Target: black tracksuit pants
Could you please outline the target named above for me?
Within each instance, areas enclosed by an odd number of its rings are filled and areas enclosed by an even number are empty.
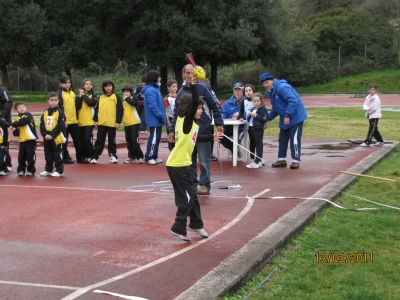
[[[17,173],[26,171],[35,174],[36,170],[35,165],[36,157],[35,153],[36,147],[36,140],[30,140],[25,142],[21,142],[19,145],[18,162]]]
[[[113,156],[118,159],[117,155],[116,140],[116,129],[115,127],[103,126],[98,126],[98,129],[96,141],[94,147],[94,153],[92,157],[93,160],[93,158],[97,160],[102,153],[104,149],[106,138],[108,135],[108,153],[109,157]]]
[[[55,140],[48,140],[44,139],[43,141],[45,160],[46,162],[45,167],[45,171],[49,172],[53,172],[53,169],[60,174],[63,174],[64,169],[63,158],[63,152],[64,144],[60,144],[56,145],[54,141]]]
[[[81,142],[79,125],[77,124],[68,124],[67,129],[66,127],[66,132],[65,136],[67,140],[66,139],[65,145],[63,148],[64,154],[64,159],[71,158],[67,148],[69,135],[71,135],[73,142],[76,154],[76,159],[81,159],[85,158]]]
[[[125,129],[125,137],[127,144],[128,153],[128,157],[134,159],[143,159],[144,155],[140,147],[139,138],[139,130],[140,124],[134,124],[136,125],[125,126],[124,131]]]
[[[379,118],[372,118],[370,119],[369,120],[369,127],[367,137],[364,142],[365,143],[369,145],[371,142],[372,138],[375,138],[377,142],[379,142],[383,143],[383,140],[381,135],[379,131],[378,130],[378,124]]]
[[[191,173],[191,166],[177,167],[173,167],[167,166],[167,171],[173,185],[175,197],[175,204],[178,208],[176,214],[175,221],[171,229],[174,232],[183,235],[187,235],[187,219],[189,216],[190,220],[189,227],[196,229],[200,229],[204,227],[201,217],[200,206],[197,195],[197,189],[193,185],[193,181]]]
[[[93,140],[93,133],[94,125],[92,126],[83,126],[79,127],[80,132],[80,136],[83,154],[83,158],[90,158],[92,157],[94,153]]]

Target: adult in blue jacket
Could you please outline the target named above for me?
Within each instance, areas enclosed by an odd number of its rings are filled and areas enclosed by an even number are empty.
[[[234,83],[233,90],[234,94],[225,102],[222,108],[223,119],[238,119],[242,103],[246,98],[244,94],[244,85],[240,82]],[[225,137],[221,140],[221,144],[232,152],[233,148],[233,142]],[[233,136],[233,125],[224,125],[224,134],[227,136]],[[244,126],[240,124],[239,129],[239,138],[244,135],[242,134],[244,131]],[[239,158],[242,155],[239,148],[238,154]],[[240,141],[235,141],[238,142]]]
[[[268,121],[272,120],[279,115],[280,119],[279,124],[280,131],[279,138],[279,142],[278,161],[271,166],[275,168],[280,167],[287,167],[286,156],[287,156],[288,142],[290,142],[290,146],[292,159],[291,169],[298,169],[300,164],[302,129],[303,131],[303,122],[308,118],[306,110],[302,101],[299,95],[291,85],[285,80],[274,79],[270,73],[265,73],[260,76],[260,82],[266,90],[266,94],[270,99],[272,108],[267,117]]]
[[[146,84],[142,91],[144,98],[144,108],[146,121],[146,125],[150,128],[150,134],[148,139],[147,148],[145,156],[145,162],[152,165],[163,162],[163,160],[158,157],[159,144],[161,139],[162,127],[166,125],[166,116],[163,101],[160,90],[160,84],[161,80],[160,73],[155,70],[150,70],[146,77]]]

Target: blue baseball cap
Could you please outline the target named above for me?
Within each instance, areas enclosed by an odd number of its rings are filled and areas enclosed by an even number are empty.
[[[260,83],[261,83],[266,80],[273,80],[273,76],[269,73],[265,72],[267,73],[263,73],[260,77]]]
[[[244,85],[240,82],[238,82],[234,84],[233,89],[239,88],[242,89],[244,88]]]

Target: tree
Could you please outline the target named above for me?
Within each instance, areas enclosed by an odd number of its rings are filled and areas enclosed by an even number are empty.
[[[23,67],[32,67],[40,58],[42,54],[49,46],[48,38],[47,20],[44,12],[39,5],[32,3],[24,3],[24,1],[2,0],[0,3],[0,33],[0,66],[3,76],[3,81],[6,86],[8,85],[8,74],[7,67],[11,65]],[[21,4],[16,3],[21,1]]]

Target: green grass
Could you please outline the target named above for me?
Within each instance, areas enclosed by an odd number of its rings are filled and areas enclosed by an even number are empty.
[[[277,269],[273,276],[249,298],[254,300],[269,299],[383,299],[399,299],[400,291],[400,274],[398,270],[400,263],[400,215],[398,210],[381,207],[373,211],[349,211],[330,207],[322,212],[308,227],[283,250],[235,295],[225,296],[224,300],[242,299],[254,291],[272,270]],[[379,207],[358,199],[355,196],[392,206],[400,207],[400,146],[394,152],[371,169],[368,175],[396,180],[392,182],[363,177],[360,177],[335,201],[346,208]],[[314,138],[364,138],[367,132],[368,126],[360,108],[337,108],[321,109],[307,109],[310,117],[304,128],[303,137]],[[383,118],[379,123],[379,129],[385,140],[399,140],[398,131],[392,129],[400,126],[400,114],[395,112],[383,112]],[[324,263],[320,261],[322,253],[343,253],[344,257],[349,253],[359,254],[360,263],[351,262],[351,254],[349,262],[333,263],[332,259],[338,260],[337,256],[331,257],[331,263]],[[316,253],[320,259],[316,262]]]

